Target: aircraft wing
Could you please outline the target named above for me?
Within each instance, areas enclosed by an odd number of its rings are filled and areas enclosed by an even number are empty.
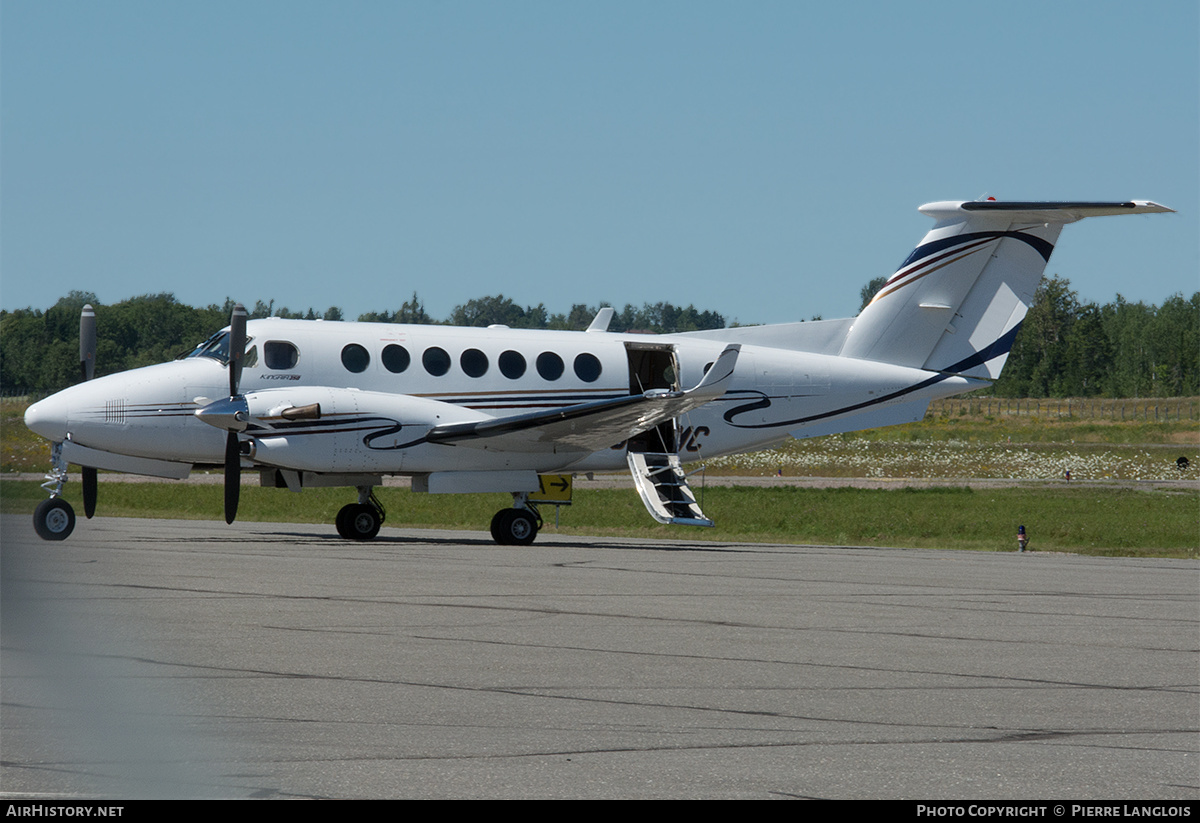
[[[652,390],[643,394],[576,405],[565,408],[473,422],[441,425],[429,431],[426,441],[488,450],[550,453],[573,452],[588,453],[610,447],[722,396],[728,388],[741,345],[727,346],[697,386],[687,391]]]

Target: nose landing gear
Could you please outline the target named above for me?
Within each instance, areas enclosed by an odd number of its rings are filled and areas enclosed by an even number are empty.
[[[73,508],[66,500],[61,497],[62,488],[67,480],[67,464],[62,456],[62,442],[52,444],[51,455],[51,469],[41,487],[50,492],[50,498],[40,503],[35,510],[33,521],[35,532],[44,540],[60,541],[66,539],[74,529],[76,520]]]
[[[53,497],[40,503],[37,507],[34,514],[34,527],[37,534],[44,540],[58,541],[66,539],[74,529],[76,519],[72,506],[66,501],[59,497]]]

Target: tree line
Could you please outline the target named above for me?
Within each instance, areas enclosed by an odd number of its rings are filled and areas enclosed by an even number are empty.
[[[1008,398],[1096,397],[1101,398],[1186,397],[1200,395],[1200,291],[1188,299],[1178,292],[1160,304],[1131,303],[1119,294],[1111,304],[1082,303],[1066,278],[1051,276],[1041,280],[998,382],[979,394]],[[888,279],[880,276],[864,285],[859,293],[864,308]]]
[[[1129,302],[1119,294],[1110,304],[1081,303],[1066,278],[1052,277],[1042,280],[1002,374],[991,392],[1001,397],[1106,397],[1117,398],[1191,396],[1200,395],[1200,291],[1187,300],[1180,292],[1167,298],[1161,305]]]
[[[91,303],[97,314],[96,376],[171,360],[184,354],[228,324],[234,301],[197,308],[180,303],[172,293],[144,295],[103,306],[92,292],[72,291],[45,311],[30,308],[0,312],[0,388],[6,393],[45,393],[59,390],[79,380],[79,318],[82,307]],[[550,314],[543,304],[523,307],[503,295],[473,299],[456,307],[448,318],[440,321],[429,316],[416,292],[395,311],[369,312],[358,316],[358,321],[476,326],[502,324],[514,328],[584,330],[601,308],[575,304],[569,312]],[[615,332],[672,333],[725,327],[725,318],[716,312],[662,302],[636,307],[630,304],[616,311],[608,329]],[[246,310],[251,319],[275,316],[280,318],[336,321],[345,319],[340,308],[296,310],[275,306],[275,300],[260,300]]]
[[[989,393],[1005,397],[1123,397],[1194,396],[1200,393],[1200,291],[1188,299],[1176,293],[1159,305],[1128,302],[1119,295],[1109,304],[1081,303],[1065,278],[1043,279],[1001,377]],[[73,291],[46,310],[0,311],[0,387],[6,392],[53,392],[78,381],[78,326],[81,307],[88,302],[98,311],[97,374],[106,374],[166,361],[183,354],[228,323],[233,301],[196,308],[181,303],[170,293],[138,296],[103,307],[92,293]],[[502,294],[473,299],[459,305],[443,321],[432,318],[416,293],[396,309],[361,314],[358,321],[475,326],[500,324],[515,328],[583,330],[602,307],[576,304],[564,313],[550,313],[543,304],[522,306]],[[662,302],[616,309],[608,330],[615,332],[669,333],[721,328],[727,324],[721,313]],[[247,310],[251,318],[274,316],[295,319],[345,320],[340,308],[298,311],[260,300]],[[861,290],[866,303],[879,285],[874,280]]]
[[[407,323],[481,327],[497,324],[524,329],[585,330],[601,308],[609,305],[593,306],[574,304],[568,312],[551,314],[543,304],[522,307],[502,294],[473,299],[457,306],[444,321],[433,320],[428,314],[415,291],[410,301],[406,301],[397,311],[369,312],[358,316],[361,322]],[[622,310],[615,310],[607,330],[614,332],[670,333],[725,328],[725,317],[714,311],[699,311],[694,306],[678,307],[670,303],[661,302],[637,307],[627,303]]]

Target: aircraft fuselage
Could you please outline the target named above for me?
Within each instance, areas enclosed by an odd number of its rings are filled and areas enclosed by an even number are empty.
[[[246,437],[259,439],[254,462],[305,471],[411,473],[456,470],[532,469],[540,472],[618,470],[625,467],[625,442],[584,455],[573,451],[520,454],[425,442],[420,438],[433,426],[539,411],[622,397],[648,390],[695,386],[726,344],[692,335],[652,335],[280,320],[251,320],[240,392],[253,404],[292,409],[320,402],[322,420],[275,421],[278,428],[245,431]],[[886,364],[744,344],[729,390],[720,398],[678,420],[678,450],[684,459],[763,449],[792,436],[802,437],[919,419],[930,399],[968,390],[978,383],[955,377],[929,382],[929,372]],[[218,351],[198,352],[185,359],[91,380],[32,405],[26,420],[32,429],[52,441],[68,440],[91,449],[159,460],[208,465],[221,463],[224,439],[220,431],[196,418],[195,411],[228,394],[227,368]]]

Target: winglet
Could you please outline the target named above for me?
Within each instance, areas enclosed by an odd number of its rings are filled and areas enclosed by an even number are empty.
[[[724,394],[727,389],[726,382],[733,374],[740,351],[741,344],[730,344],[723,350],[721,354],[704,375],[700,382],[692,389],[687,392],[688,396],[698,397],[718,397]]]

